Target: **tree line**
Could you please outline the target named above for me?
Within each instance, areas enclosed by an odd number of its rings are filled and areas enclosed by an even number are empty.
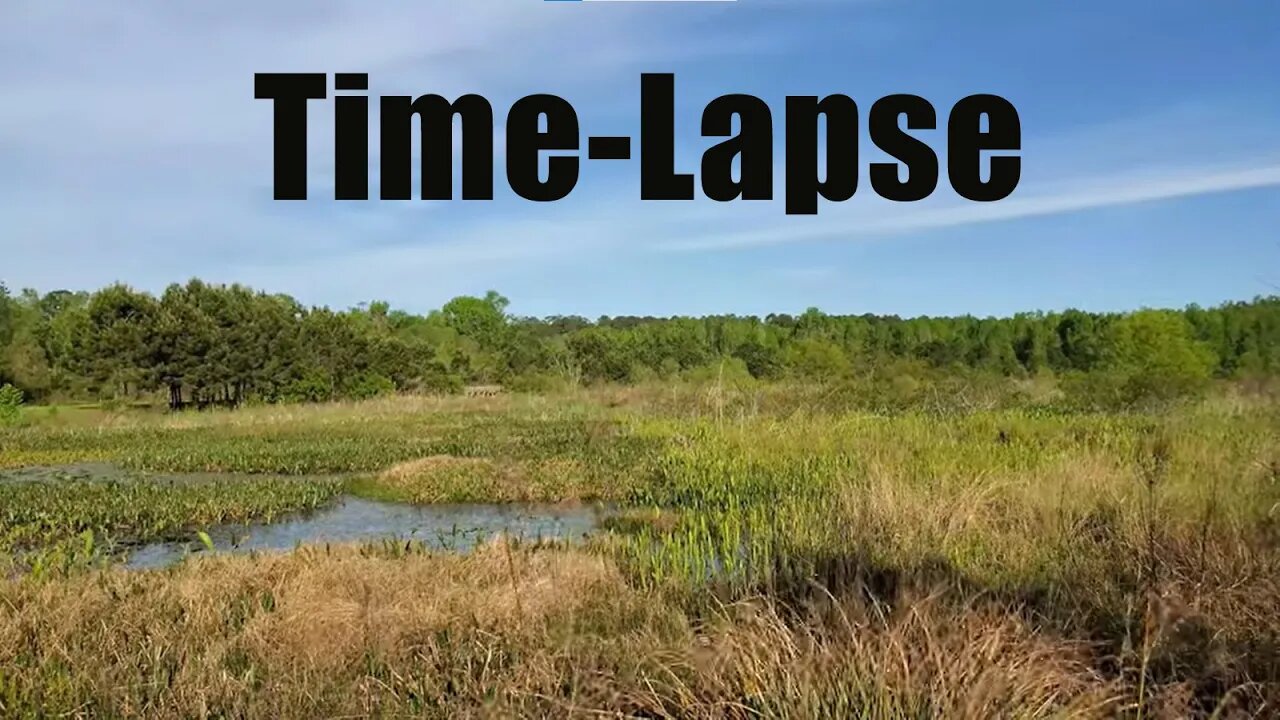
[[[305,306],[290,296],[192,280],[154,295],[118,283],[93,292],[8,290],[0,283],[0,385],[13,384],[32,399],[134,399],[162,395],[172,407],[363,398],[396,391],[450,392],[476,382],[536,391],[564,383],[630,383],[673,378],[840,381],[886,374],[961,373],[1010,378],[1053,376],[1093,393],[1131,400],[1192,392],[1214,378],[1265,378],[1280,374],[1280,297],[1261,297],[1211,308],[1104,313],[1078,311],[1023,313],[1004,318],[829,315],[813,307],[799,315],[676,317],[518,317],[507,312],[508,300],[492,290],[483,297],[461,296],[426,314],[407,313],[379,301],[344,310]]]

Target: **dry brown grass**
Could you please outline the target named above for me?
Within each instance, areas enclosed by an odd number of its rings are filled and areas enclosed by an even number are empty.
[[[0,666],[6,668],[7,692],[0,692],[0,716],[38,705],[83,716],[142,714],[151,717],[196,717],[225,714],[258,717],[312,717],[331,714],[364,714],[439,702],[481,709],[488,694],[504,691],[516,698],[523,688],[556,679],[539,672],[539,662],[555,664],[553,654],[527,665],[516,658],[523,646],[555,652],[548,634],[587,616],[606,597],[613,612],[636,611],[638,601],[606,561],[586,555],[555,551],[512,553],[497,543],[469,556],[381,556],[346,547],[329,551],[319,548],[281,556],[207,558],[167,572],[140,573],[112,570],[51,583],[19,582],[0,591]]]
[[[705,683],[734,688],[768,716],[897,718],[1100,717],[1119,708],[1125,695],[1120,683],[1103,678],[1090,665],[1095,660],[1088,645],[1038,635],[1007,609],[976,604],[955,605],[932,595],[898,599],[897,609],[845,599],[826,608],[820,616],[798,626],[781,618],[771,605],[746,603],[736,606],[732,621],[703,651]]]
[[[469,556],[435,556],[351,548],[311,548],[278,557],[208,557],[165,572],[100,571],[53,582],[16,581],[0,589],[0,716],[21,716],[36,710],[76,717],[561,717],[856,717],[873,718],[1103,717],[1120,707],[1126,690],[1097,672],[1090,646],[1037,633],[1010,608],[922,596],[899,598],[893,609],[850,596],[831,601],[804,618],[783,614],[765,599],[736,603],[701,619],[629,587],[609,561],[577,550],[511,548],[498,541]]]
[[[396,464],[379,475],[379,479],[389,482],[398,483],[412,482],[439,472],[445,472],[457,469],[481,472],[489,470],[493,464],[488,458],[464,458],[445,455],[437,455]]]

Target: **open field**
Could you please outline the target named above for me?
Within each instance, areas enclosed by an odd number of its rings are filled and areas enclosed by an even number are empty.
[[[1212,403],[1154,414],[1092,414],[1019,410],[871,415],[767,396],[732,397],[681,388],[647,393],[633,390],[477,399],[399,397],[352,404],[266,407],[203,413],[106,412],[91,423],[46,416],[0,432],[0,469],[107,462],[125,469],[122,479],[0,480],[0,536],[7,569],[0,585],[0,716],[167,717],[471,716],[816,717],[1272,717],[1280,707],[1280,410],[1270,403]],[[619,509],[585,545],[494,541],[465,556],[438,552],[416,543],[374,542],[261,555],[197,555],[162,571],[126,571],[109,560],[114,545],[192,533],[216,522],[270,518],[323,505],[340,493],[408,503],[483,502],[606,503]],[[203,473],[196,481],[157,483],[147,473]]]

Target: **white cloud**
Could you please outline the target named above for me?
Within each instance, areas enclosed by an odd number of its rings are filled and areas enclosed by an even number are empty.
[[[662,244],[659,249],[682,251],[726,249],[841,238],[850,239],[1061,214],[1254,188],[1280,186],[1280,164],[1240,169],[1189,168],[1146,177],[1112,178],[1088,178],[1062,184],[1057,192],[1011,197],[995,203],[952,204],[918,210],[896,207],[886,213],[883,202],[868,216],[845,212],[816,223],[801,224],[780,222],[773,227],[706,236]]]
[[[384,203],[341,219],[323,200],[302,208],[270,202],[272,124],[270,102],[253,100],[253,73],[369,71],[372,93],[483,93],[495,101],[498,157],[502,152],[500,96],[518,97],[531,92],[586,93],[624,74],[622,70],[647,57],[685,58],[708,49],[688,40],[681,25],[642,7],[556,8],[536,0],[386,0],[289,0],[265,5],[245,0],[208,4],[147,0],[83,3],[60,0],[8,0],[0,30],[0,212],[5,224],[0,236],[0,273],[9,284],[42,287],[93,287],[120,278],[150,288],[191,275],[226,274],[238,267],[275,267],[284,274],[319,257],[344,258],[395,236],[407,242],[422,213],[390,210],[442,207],[431,203]],[[331,119],[318,103],[309,118],[311,195],[320,199],[330,183]],[[574,47],[575,64],[564,63],[566,47]],[[376,141],[371,149],[376,192]]]

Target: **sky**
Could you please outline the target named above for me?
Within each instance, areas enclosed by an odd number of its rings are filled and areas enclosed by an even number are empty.
[[[1036,309],[1118,310],[1216,304],[1280,291],[1280,9],[1275,0],[1078,0],[1071,2],[911,0],[739,0],[735,2],[546,2],[542,0],[304,0],[175,3],[168,0],[3,0],[0,4],[0,280],[12,289],[93,289],[117,281],[154,292],[192,277],[291,294],[306,304],[348,307],[374,299],[422,313],[457,295],[501,291],[516,315],[639,315],[764,314],[818,308],[833,313],[1004,315]],[[309,201],[272,200],[272,105],[252,97],[254,72],[369,72],[370,95],[481,94],[492,102],[496,119],[494,201],[333,201],[331,103],[310,103]],[[528,93],[553,93],[573,103],[584,135],[639,135],[640,73],[675,73],[677,167],[696,171],[702,152],[720,140],[699,135],[701,109],[719,94],[751,93],[767,101],[774,112],[775,201],[641,202],[638,145],[631,161],[586,161],[574,193],[560,202],[534,203],[515,196],[505,182],[503,127],[510,104]],[[937,108],[941,129],[916,134],[945,156],[945,117],[956,100],[975,93],[1001,94],[1017,108],[1023,125],[1022,180],[1012,196],[996,203],[973,203],[956,196],[944,178],[925,202],[894,204],[874,196],[866,164],[881,159],[865,135],[865,114],[876,99],[892,93],[921,94]],[[782,202],[786,96],[836,94],[854,97],[862,114],[860,188],[850,202],[822,204],[817,217],[786,216]],[[372,103],[371,179],[377,179],[376,103]]]

